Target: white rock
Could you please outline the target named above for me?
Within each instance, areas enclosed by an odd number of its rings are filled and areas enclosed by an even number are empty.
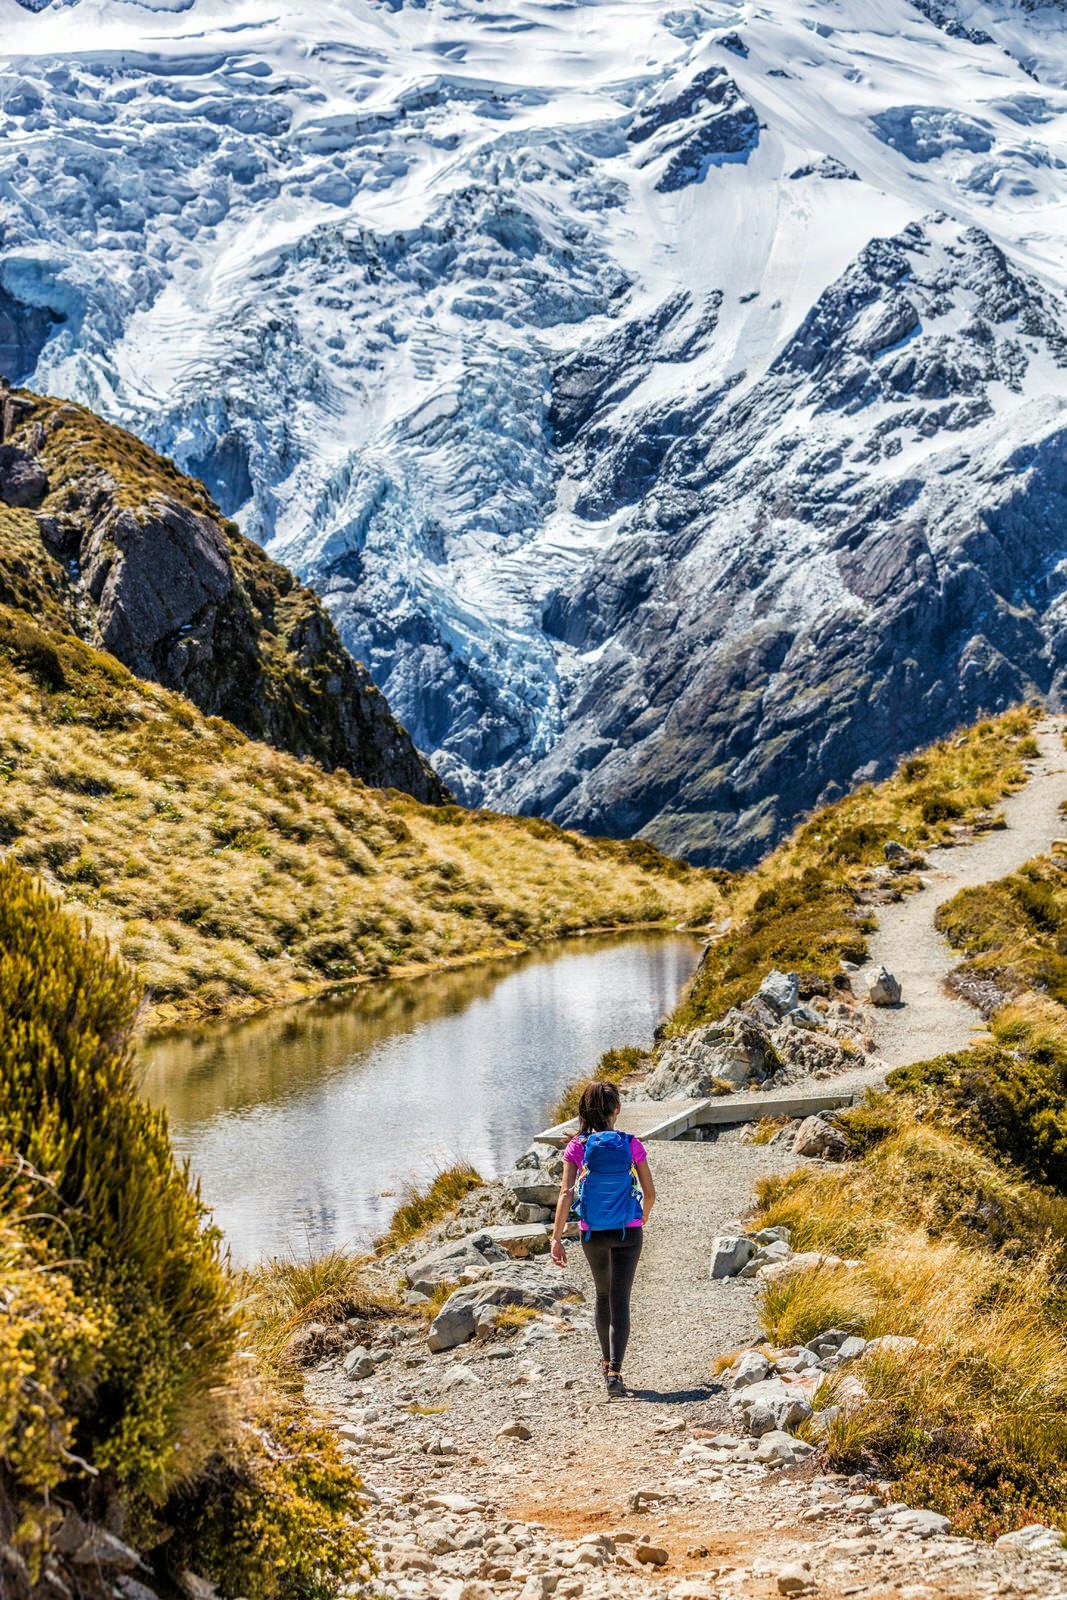
[[[346,1354],[342,1363],[342,1369],[348,1376],[359,1379],[372,1375],[377,1369],[377,1363],[366,1348],[361,1345],[355,1347]]]
[[[914,1337],[902,1335],[883,1335],[868,1342],[863,1353],[866,1358],[880,1353],[901,1356],[910,1354],[917,1347],[918,1341]]]
[[[812,1587],[811,1566],[806,1562],[799,1562],[783,1568],[777,1575],[777,1585],[778,1593],[786,1596],[803,1594]]]
[[[796,1252],[784,1260],[772,1262],[759,1268],[758,1276],[765,1282],[774,1283],[783,1281],[802,1272],[820,1270],[828,1270],[846,1267],[854,1267],[860,1263],[829,1254],[811,1251],[813,1252]]]
[[[795,1009],[799,1001],[799,980],[797,972],[784,973],[775,968],[764,977],[757,993],[757,998],[772,1008],[781,1017]]]
[[[756,1455],[759,1461],[769,1463],[793,1464],[811,1454],[814,1447],[781,1430],[773,1430],[761,1436]]]
[[[951,1525],[949,1518],[930,1510],[910,1508],[893,1514],[889,1519],[890,1525],[895,1530],[912,1534],[923,1539],[949,1532]]]
[[[880,966],[867,977],[867,998],[872,1004],[882,1006],[893,1006],[900,1003],[902,991],[900,983],[884,966]]]
[[[995,1542],[996,1549],[1034,1555],[1058,1556],[1067,1560],[1067,1548],[1064,1541],[1064,1536],[1058,1529],[1036,1523],[1030,1524],[1001,1536]]]
[[[770,1375],[772,1370],[771,1363],[759,1351],[748,1351],[741,1355],[730,1369],[728,1375],[734,1389],[739,1389],[755,1383],[765,1381]]]

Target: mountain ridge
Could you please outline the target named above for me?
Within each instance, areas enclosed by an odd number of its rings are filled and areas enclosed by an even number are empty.
[[[276,9],[242,0],[237,32],[204,0],[174,15],[108,0],[82,0],[85,48],[70,52],[60,6],[29,13],[4,0],[9,16],[0,174],[0,362],[125,420],[206,481],[224,508],[313,585],[415,739],[459,797],[651,838],[725,864],[750,861],[825,791],[886,770],[903,750],[1034,690],[1060,695],[1059,541],[1042,531],[1047,573],[1029,559],[1021,530],[1005,557],[1026,579],[991,596],[967,575],[941,597],[961,635],[946,653],[917,620],[903,648],[917,664],[905,687],[912,731],[888,739],[884,709],[843,739],[827,653],[862,678],[893,632],[906,590],[918,619],[926,580],[914,554],[949,522],[975,546],[974,523],[1061,517],[1051,411],[1060,407],[1067,60],[1060,11],[963,0],[944,6],[829,0],[774,8],[595,3],[549,10],[520,0],[509,17],[473,5]],[[1023,288],[1019,307],[995,328],[996,372],[965,326],[980,297],[966,258],[989,249]],[[826,371],[807,372],[798,333],[858,275],[872,280],[871,326],[825,345]],[[718,637],[737,611],[734,563],[749,559],[756,588],[774,550],[780,615],[726,661]],[[920,227],[946,281],[915,289],[872,272],[872,252],[916,251]],[[857,597],[842,578],[838,535],[858,542],[863,498],[886,548],[854,558],[883,591]],[[1046,318],[1052,333],[1015,338],[1027,371],[1011,387],[1013,318]],[[887,613],[868,636],[834,617],[856,601]],[[812,448],[774,451],[790,413],[800,437],[816,405]],[[767,486],[759,497],[730,444],[758,451]],[[1018,501],[984,469],[993,434],[1002,473],[1020,478]],[[1026,452],[1035,433],[1046,455],[1037,473],[1001,444]],[[955,350],[936,396],[937,348],[950,335]],[[960,327],[942,327],[935,303],[948,294]],[[649,724],[667,714],[674,734],[649,739]],[[903,483],[921,478],[932,492],[909,501]]]

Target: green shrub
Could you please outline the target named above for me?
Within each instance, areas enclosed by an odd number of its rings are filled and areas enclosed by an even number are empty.
[[[219,1256],[218,1234],[204,1226],[204,1211],[196,1191],[173,1160],[164,1119],[136,1097],[126,1040],[138,999],[128,971],[12,861],[0,862],[0,1060],[0,1139],[5,1150],[51,1178],[36,1207],[40,1237],[70,1259],[74,1287],[99,1310],[102,1329],[96,1383],[78,1414],[77,1449],[119,1480],[158,1500],[172,1484],[195,1472],[215,1441],[210,1422],[227,1376],[234,1341],[229,1286]]]
[[[276,1400],[249,1419],[239,1452],[219,1454],[196,1484],[174,1501],[168,1510],[175,1529],[163,1552],[174,1575],[186,1568],[210,1575],[226,1596],[243,1596],[250,1600],[334,1600],[338,1593],[371,1577],[375,1567],[365,1536],[355,1519],[365,1510],[356,1469],[342,1457],[336,1434],[293,1406],[286,1407]]]

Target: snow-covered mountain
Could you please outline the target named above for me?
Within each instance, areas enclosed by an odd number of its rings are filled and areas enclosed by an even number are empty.
[[[1067,652],[1067,17],[1061,7],[972,0],[690,0],[424,0],[0,0],[0,372],[79,399],[134,428],[208,483],[228,513],[321,591],[345,637],[452,788],[468,799],[540,812],[595,831],[636,832],[708,860],[746,860],[799,811],[960,721],[1037,688],[1061,700]]]

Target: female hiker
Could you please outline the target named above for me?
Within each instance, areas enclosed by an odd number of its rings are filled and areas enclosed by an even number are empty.
[[[580,1222],[582,1248],[590,1267],[596,1292],[595,1323],[602,1354],[602,1369],[609,1397],[626,1395],[621,1370],[630,1331],[630,1297],[643,1240],[643,1231],[656,1197],[645,1148],[639,1139],[614,1129],[622,1105],[617,1087],[610,1082],[594,1081],[585,1088],[579,1104],[579,1134],[565,1147],[563,1174],[551,1245],[551,1260],[561,1268],[567,1263],[562,1235],[573,1205]]]

